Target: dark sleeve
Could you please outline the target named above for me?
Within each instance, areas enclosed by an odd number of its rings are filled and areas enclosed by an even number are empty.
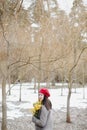
[[[44,127],[46,124],[49,112],[43,104],[42,107],[41,112],[40,119],[38,119],[34,116],[33,115],[32,120],[35,124],[36,125],[42,127]]]

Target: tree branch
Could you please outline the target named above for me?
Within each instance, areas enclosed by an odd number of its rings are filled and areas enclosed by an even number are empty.
[[[70,72],[74,71],[73,70],[77,65],[79,61],[81,56],[83,53],[87,48],[87,47],[84,47],[81,51],[76,62],[72,68],[71,68]]]

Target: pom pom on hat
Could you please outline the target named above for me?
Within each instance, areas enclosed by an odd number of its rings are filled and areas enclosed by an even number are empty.
[[[46,97],[50,97],[50,94],[47,88],[41,88],[39,91],[39,93],[41,93],[45,95]]]

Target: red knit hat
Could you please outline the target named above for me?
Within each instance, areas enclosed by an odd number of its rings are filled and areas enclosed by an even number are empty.
[[[47,88],[41,88],[39,91],[39,93],[41,93],[45,95],[47,97],[51,96],[50,95],[50,94]]]

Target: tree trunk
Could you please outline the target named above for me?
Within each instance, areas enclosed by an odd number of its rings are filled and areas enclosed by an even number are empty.
[[[39,55],[39,73],[38,86],[38,92],[40,88],[41,78],[41,55]],[[39,98],[39,93],[38,96]]]
[[[7,111],[6,98],[6,79],[7,78],[3,77],[2,84],[2,123],[1,130],[7,130]]]
[[[22,101],[21,97],[22,93],[21,95],[22,89],[21,91],[22,87],[22,84],[20,80],[19,84],[20,83],[19,95],[19,101],[21,102]]]
[[[84,62],[82,67],[83,71],[83,79],[82,83],[83,87],[83,99],[85,99],[85,64]]]
[[[34,78],[34,93],[36,93],[36,78]]]
[[[63,96],[63,86],[62,84],[61,91],[61,96]]]
[[[10,95],[11,95],[11,91],[10,84],[10,73],[8,76],[8,82],[9,92],[8,90],[9,94]]]
[[[71,91],[72,86],[71,77],[70,77],[68,89],[69,91],[68,90],[67,103],[67,111],[66,122],[71,123],[70,112],[70,103]]]

